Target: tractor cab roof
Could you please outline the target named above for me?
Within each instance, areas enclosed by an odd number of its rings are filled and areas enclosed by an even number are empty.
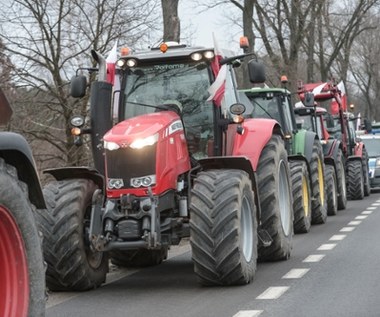
[[[251,95],[264,93],[283,94],[291,95],[290,91],[284,88],[275,88],[263,87],[265,88],[259,87],[253,87],[253,88],[241,90],[248,95]]]

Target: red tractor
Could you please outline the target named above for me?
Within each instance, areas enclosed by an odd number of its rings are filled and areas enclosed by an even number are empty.
[[[41,239],[34,217],[35,208],[46,209],[42,192],[31,151],[26,141],[21,135],[10,132],[0,132],[0,269],[0,316],[13,317],[22,317],[33,316],[40,317],[45,315],[45,268],[42,254]],[[12,111],[4,94],[0,88],[0,124],[6,124],[11,117]]]
[[[121,57],[117,62],[116,76],[120,79],[121,87],[113,93],[113,85],[107,79],[107,67],[105,59],[93,50],[92,54],[99,66],[97,79],[91,86],[90,127],[84,128],[85,119],[79,116],[72,118],[79,144],[83,133],[90,132],[96,170],[84,167],[63,168],[47,171],[57,179],[43,188],[48,205],[48,214],[40,214],[39,219],[45,235],[44,251],[47,264],[47,284],[51,290],[85,290],[97,287],[105,281],[108,268],[108,259],[120,266],[147,266],[159,264],[166,258],[170,246],[179,244],[183,238],[189,237],[195,273],[203,285],[229,285],[250,283],[254,276],[257,260],[281,260],[290,257],[293,235],[292,200],[287,156],[280,126],[273,120],[245,119],[243,113],[250,103],[236,88],[234,69],[246,55],[228,57],[214,49],[165,43],[158,48]],[[85,95],[86,77],[80,75],[72,80],[72,95],[79,98]],[[260,67],[255,76],[264,77]]]
[[[319,134],[324,143],[324,152],[326,165],[334,167],[338,191],[338,209],[344,209],[346,206],[346,199],[362,199],[370,194],[369,178],[368,173],[368,155],[363,143],[358,140],[356,136],[354,124],[355,120],[354,116],[346,111],[345,101],[341,89],[333,82],[299,85],[299,95],[306,105],[310,107],[314,107],[314,102],[321,102],[332,101],[331,109],[333,113],[321,110],[316,110],[315,123]],[[332,201],[333,190],[328,193],[328,200]],[[307,95],[308,101],[304,101]]]

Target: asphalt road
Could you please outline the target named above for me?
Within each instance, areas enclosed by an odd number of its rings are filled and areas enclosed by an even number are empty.
[[[361,201],[349,201],[346,210],[339,211],[337,216],[329,217],[327,224],[314,226],[309,234],[295,235],[292,255],[289,261],[258,264],[255,280],[247,286],[223,287],[203,287],[199,285],[193,272],[190,250],[187,244],[173,250],[169,259],[159,266],[131,271],[114,270],[109,276],[107,284],[96,290],[82,293],[51,293],[47,305],[47,317],[85,317],[89,316],[130,317],[152,316],[157,317],[194,317],[242,317],[269,316],[304,317],[315,316],[376,317],[380,315],[380,193],[373,193]]]

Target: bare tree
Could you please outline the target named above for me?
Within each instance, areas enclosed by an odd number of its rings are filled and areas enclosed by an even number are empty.
[[[104,54],[111,49],[116,41],[120,44],[126,44],[132,47],[138,41],[150,34],[158,17],[156,13],[157,1],[147,0],[131,1],[121,0],[55,0],[14,0],[10,2],[3,1],[0,16],[0,38],[3,42],[7,52],[15,66],[13,70],[14,83],[18,90],[15,110],[18,114],[13,124],[34,144],[39,144],[33,148],[41,168],[49,166],[87,164],[89,159],[74,146],[68,124],[71,116],[76,113],[87,114],[87,99],[80,101],[69,98],[68,86],[70,79],[80,67],[95,65],[89,54],[92,48]]]

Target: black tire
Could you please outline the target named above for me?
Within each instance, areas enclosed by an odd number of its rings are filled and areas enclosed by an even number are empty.
[[[43,191],[48,208],[47,212],[38,212],[38,221],[40,228],[44,235],[43,252],[48,265],[46,275],[46,280],[48,288],[53,291],[82,291],[96,288],[105,282],[106,274],[108,271],[108,258],[106,253],[98,252],[92,252],[89,246],[89,240],[87,236],[91,214],[91,206],[92,196],[97,187],[93,181],[86,179],[73,179],[50,183],[44,187]]]
[[[306,163],[301,161],[291,161],[290,164],[291,177],[292,185],[293,203],[294,219],[294,233],[305,233],[309,232],[311,225],[311,203],[310,182],[309,184],[310,179]]]
[[[338,196],[338,210],[341,210],[346,209],[347,201],[347,190],[346,175],[345,160],[341,149],[339,149],[337,154],[336,161],[337,184]]]
[[[211,170],[200,172],[195,180],[192,191],[190,207],[190,243],[192,250],[192,258],[194,265],[194,270],[199,280],[202,285],[239,285],[249,283],[253,278],[256,270],[257,256],[257,245],[258,241],[257,230],[256,207],[254,201],[254,194],[252,190],[252,184],[247,173],[242,170]]]
[[[366,150],[364,147],[362,155],[362,165],[364,180],[364,194],[365,196],[369,196],[371,192],[370,187],[369,173],[368,162],[368,155]]]
[[[118,250],[111,251],[109,255],[111,260],[112,264],[122,267],[146,267],[153,266],[163,263],[161,262],[167,258],[168,251],[168,247],[164,247],[159,250],[149,250],[145,249],[131,250],[126,251]]]
[[[324,171],[324,159],[322,147],[319,140],[314,140],[312,155],[310,163],[311,179],[312,195],[313,193],[312,204],[312,224],[324,224],[327,219],[327,205],[325,188]]]
[[[273,135],[264,148],[260,156],[257,171],[258,179],[259,195],[261,211],[261,228],[267,231],[273,240],[269,247],[259,246],[259,261],[269,261],[284,260],[289,258],[292,249],[293,229],[293,203],[289,167],[286,150],[283,141],[279,135]]]
[[[327,206],[327,210],[328,216],[333,216],[337,214],[338,208],[338,202],[337,183],[335,171],[333,166],[329,165],[325,165],[325,176],[326,184]]]
[[[41,242],[41,235],[38,231],[33,214],[35,210],[34,206],[30,202],[28,196],[28,187],[18,179],[17,172],[14,167],[5,163],[3,159],[0,159],[0,268],[0,279],[2,282],[1,289],[2,287],[0,302],[0,316],[12,316],[18,317],[35,316],[40,317],[45,315],[46,294],[45,283],[45,268],[42,251]],[[24,295],[29,297],[25,300]],[[29,295],[27,292],[29,287]]]
[[[349,200],[360,200],[364,198],[364,178],[363,173],[362,164],[361,160],[357,159],[355,160],[351,160],[347,162],[347,195]]]

